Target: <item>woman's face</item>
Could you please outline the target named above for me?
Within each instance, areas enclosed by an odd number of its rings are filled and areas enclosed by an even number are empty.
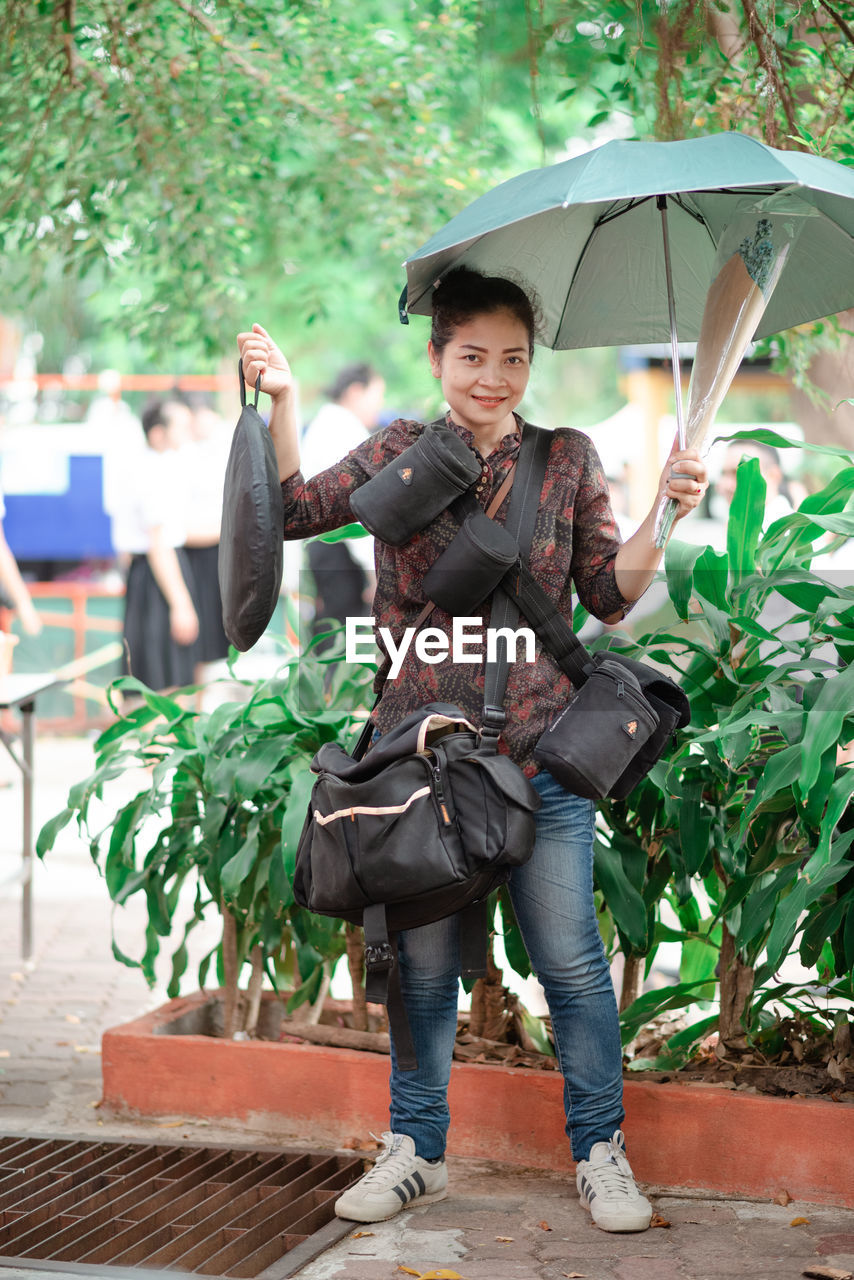
[[[442,388],[455,422],[479,435],[491,435],[502,426],[509,432],[516,430],[512,414],[524,395],[530,374],[529,341],[526,326],[510,312],[502,310],[494,313],[483,314],[458,327],[440,355],[435,350],[431,340],[428,349],[433,376],[441,379]]]

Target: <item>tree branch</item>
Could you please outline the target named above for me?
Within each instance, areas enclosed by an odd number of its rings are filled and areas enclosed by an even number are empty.
[[[785,117],[790,135],[796,139],[799,133],[796,115],[788,88],[778,69],[776,49],[757,11],[755,0],[741,0],[743,10],[747,21],[748,31],[758,54],[760,64],[768,77],[769,85],[773,87],[774,96],[779,103]],[[770,109],[766,119],[766,124],[776,135],[776,125],[773,119],[773,106],[769,103]]]
[[[73,38],[74,0],[63,0],[62,7],[62,35],[65,54],[68,78],[71,85],[76,88],[74,45]]]
[[[174,4],[194,22],[208,33],[215,44],[221,48],[230,61],[264,89],[273,93],[284,103],[289,103],[322,121],[340,129],[345,127],[345,119],[325,112],[306,99],[276,85],[268,72],[261,71],[236,48],[228,42],[216,24],[187,0],[173,0]]]
[[[821,7],[827,12],[838,26],[850,43],[854,44],[854,30],[834,8],[827,0],[820,0]]]

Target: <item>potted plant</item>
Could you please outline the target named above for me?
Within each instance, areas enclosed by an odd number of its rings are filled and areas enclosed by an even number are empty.
[[[742,462],[728,524],[726,553],[672,541],[666,556],[667,590],[681,624],[643,638],[638,647],[680,679],[691,700],[692,720],[675,755],[659,764],[627,801],[602,805],[606,825],[596,850],[596,872],[635,978],[665,939],[682,943],[680,981],[672,987],[640,995],[637,985],[623,1000],[623,1031],[626,1044],[658,1014],[713,998],[716,976],[720,987],[719,1009],[667,1038],[654,1062],[642,1057],[633,1067],[675,1067],[688,1059],[700,1041],[716,1031],[718,1058],[747,1051],[758,1061],[796,1065],[811,1056],[828,1070],[827,1087],[843,1085],[854,1069],[848,1020],[854,963],[854,863],[849,855],[854,833],[848,810],[854,776],[838,747],[854,737],[854,591],[836,576],[813,571],[812,560],[822,538],[854,535],[854,467],[847,451],[824,448],[841,465],[829,482],[791,514],[763,529],[766,489],[755,458]],[[800,961],[816,974],[808,984],[779,983],[774,976],[800,934]],[[792,443],[769,431],[752,431],[748,438],[783,447]],[[680,927],[663,923],[660,907],[667,900]]]
[[[115,681],[110,695],[132,695],[139,704],[126,714],[111,701],[118,718],[95,742],[95,770],[71,789],[66,807],[43,827],[36,850],[44,858],[67,823],[75,819],[117,907],[139,893],[145,897],[148,921],[141,956],[129,957],[113,942],[114,955],[123,963],[139,967],[151,986],[160,949],[177,928],[182,936],[172,956],[168,992],[175,996],[188,963],[187,938],[209,913],[220,915],[221,938],[199,967],[198,984],[204,989],[212,966],[223,992],[221,1032],[225,1037],[256,1032],[265,971],[277,988],[287,988],[289,1011],[306,1001],[322,1003],[331,969],[347,944],[341,922],[309,915],[294,904],[291,885],[294,858],[312,784],[311,759],[324,742],[346,738],[364,718],[372,669],[315,656],[314,644],[304,656],[291,649],[274,675],[257,683],[236,678],[245,696],[200,712],[191,693],[158,694],[130,677]],[[114,812],[109,812],[109,783],[133,766],[146,768],[150,781]],[[239,982],[248,973],[245,991]]]

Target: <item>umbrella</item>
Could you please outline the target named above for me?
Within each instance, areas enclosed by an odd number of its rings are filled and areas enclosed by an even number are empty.
[[[510,273],[536,290],[543,317],[538,341],[557,350],[671,341],[680,447],[700,442],[751,338],[765,336],[854,306],[854,170],[809,154],[776,150],[745,134],[731,132],[674,142],[612,141],[575,158],[513,177],[471,203],[406,261],[407,284],[400,302],[400,317],[430,313],[433,285],[451,268],[464,264],[491,274]],[[677,341],[697,341],[700,384],[693,388],[694,434],[688,441],[683,417]],[[667,534],[659,519],[659,546]]]

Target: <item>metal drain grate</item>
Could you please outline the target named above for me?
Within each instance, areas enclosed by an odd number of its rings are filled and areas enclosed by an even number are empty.
[[[353,1227],[334,1218],[333,1203],[342,1190],[362,1174],[362,1160],[336,1155],[214,1147],[177,1146],[0,1136],[0,1266],[42,1261],[48,1271],[63,1263],[85,1275],[96,1276],[99,1268],[146,1268],[222,1277],[262,1277],[266,1280],[284,1280]]]

